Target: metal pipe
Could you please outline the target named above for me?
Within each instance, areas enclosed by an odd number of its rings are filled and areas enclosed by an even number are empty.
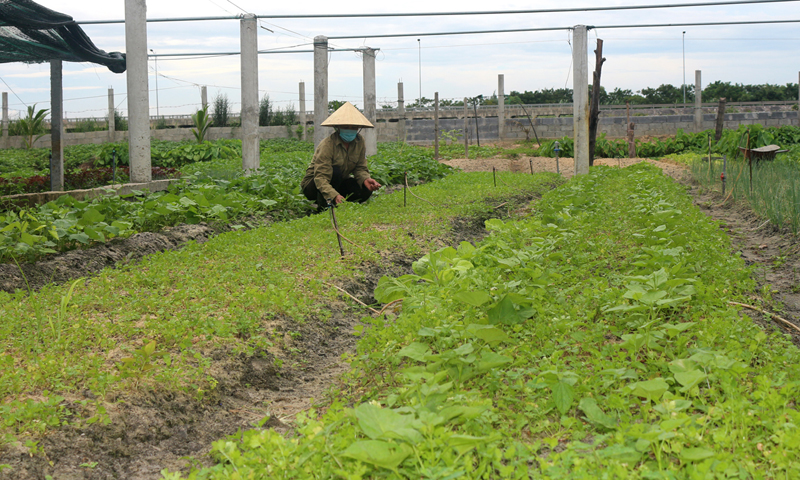
[[[361,18],[394,17],[448,16],[528,14],[578,12],[632,10],[691,7],[730,5],[739,5],[792,2],[797,0],[727,0],[729,1],[699,2],[680,4],[663,4],[601,7],[585,7],[553,9],[490,11],[442,12],[416,13],[367,13],[345,14],[315,14],[293,15],[257,15],[256,18],[273,19],[299,19],[322,18]],[[241,15],[236,16],[186,17],[151,19],[147,22],[217,21],[222,20],[240,20]],[[94,20],[90,21],[78,21],[78,25],[107,24],[124,23],[124,20]]]

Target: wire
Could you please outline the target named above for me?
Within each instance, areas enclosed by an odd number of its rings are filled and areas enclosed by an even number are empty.
[[[393,38],[408,37],[431,36],[466,35],[475,34],[508,33],[566,30],[573,30],[574,26],[564,26],[562,27],[546,27],[522,29],[511,29],[445,32],[412,33],[392,34],[359,35],[351,36],[333,36],[327,38],[336,40],[351,39],[374,38]],[[772,24],[800,23],[800,20],[767,20],[745,21],[711,22],[662,24],[609,25],[605,26],[588,26],[589,29],[644,28],[669,27],[708,26],[739,25]]]
[[[585,7],[550,9],[522,10],[450,12],[382,13],[325,14],[279,15],[257,15],[256,18],[282,19],[340,18],[362,18],[395,17],[453,16],[492,15],[559,13],[603,11],[637,10],[650,9],[697,7],[713,6],[763,4],[794,2],[799,0],[727,0],[729,1],[697,2],[678,4],[662,4],[619,6]],[[151,19],[146,21],[153,22],[203,21],[212,20],[228,20],[241,18],[237,17],[192,17]],[[125,20],[100,20],[96,21],[78,21],[80,25],[97,24],[125,23]],[[235,6],[231,1],[226,0]]]
[[[20,102],[27,107],[29,105],[23,101],[14,91],[2,77],[0,77],[0,81],[1,79],[3,82],[9,89]]]

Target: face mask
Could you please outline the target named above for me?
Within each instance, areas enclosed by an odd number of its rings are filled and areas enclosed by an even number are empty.
[[[357,130],[345,129],[340,129],[339,131],[339,135],[342,140],[349,143],[353,141],[356,137],[358,132]]]

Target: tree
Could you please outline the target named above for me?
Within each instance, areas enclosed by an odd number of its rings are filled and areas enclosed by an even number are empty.
[[[229,121],[230,103],[227,94],[218,93],[213,100],[213,126],[218,127],[224,127],[228,125]]]
[[[192,131],[199,145],[204,142],[206,133],[211,125],[211,119],[208,114],[208,104],[191,116],[196,128],[192,129]]]
[[[331,100],[333,101],[329,101],[328,106],[329,112],[332,112],[331,113],[335,111],[346,103],[345,101],[335,100]],[[356,106],[355,104],[352,105]]]
[[[683,90],[670,84],[663,84],[656,88],[643,88],[640,92],[649,104],[670,104],[683,103]],[[687,85],[687,101],[690,101],[689,89],[689,85]],[[693,101],[695,95],[691,94],[691,100]]]
[[[49,110],[47,109],[35,110],[36,104],[32,106],[27,106],[27,116],[24,118],[20,118],[18,122],[18,128],[27,149],[31,149],[37,140],[46,134],[46,131],[44,127],[44,120]]]
[[[269,99],[269,95],[266,93],[259,103],[259,126],[269,126],[273,112],[273,106]]]

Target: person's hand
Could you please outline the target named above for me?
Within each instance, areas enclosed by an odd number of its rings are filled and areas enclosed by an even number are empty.
[[[345,201],[345,198],[341,195],[337,195],[334,200],[334,204],[337,205]]]
[[[373,192],[381,188],[381,184],[380,184],[372,178],[369,178],[364,181],[364,185],[369,191]]]

